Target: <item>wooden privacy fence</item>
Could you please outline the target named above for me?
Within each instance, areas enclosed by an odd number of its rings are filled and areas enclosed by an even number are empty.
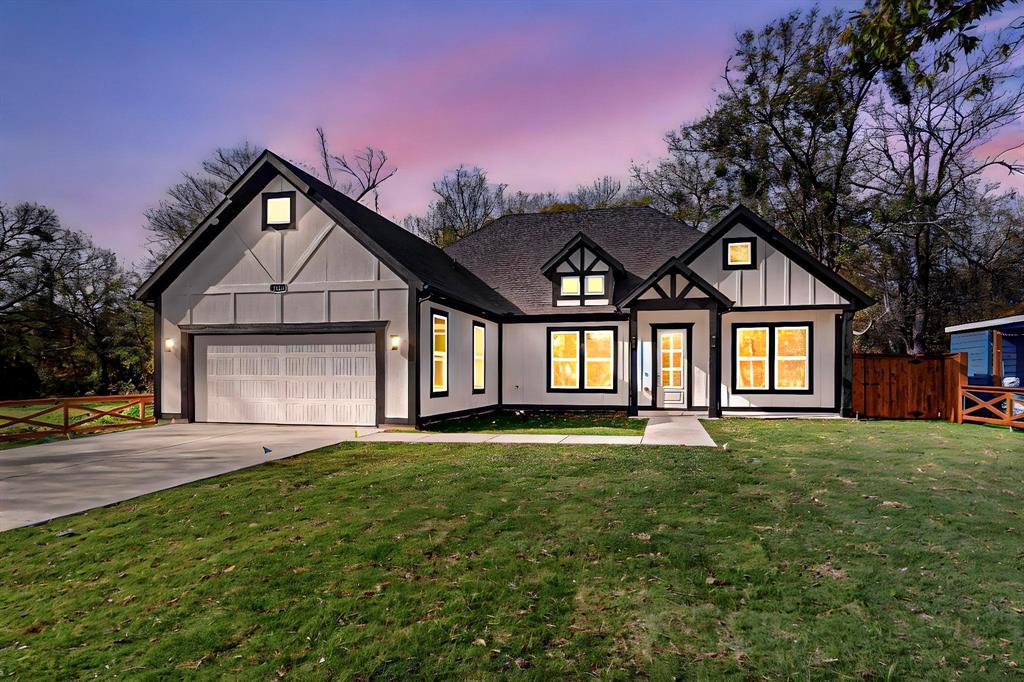
[[[12,401],[0,401],[0,442],[56,435],[69,436],[74,433],[87,433],[154,423],[152,393],[139,395],[97,396],[74,398],[53,398]]]
[[[959,421],[960,387],[966,384],[966,355],[959,353],[916,355],[854,354],[853,365],[853,412],[859,416],[895,419],[940,419],[954,422]]]

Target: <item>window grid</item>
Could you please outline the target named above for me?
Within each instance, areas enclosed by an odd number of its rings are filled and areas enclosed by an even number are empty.
[[[442,313],[432,313],[432,396],[440,396],[447,395],[448,389],[448,316]]]
[[[481,393],[485,391],[486,376],[486,329],[484,325],[478,322],[473,322],[473,391],[477,393]]]

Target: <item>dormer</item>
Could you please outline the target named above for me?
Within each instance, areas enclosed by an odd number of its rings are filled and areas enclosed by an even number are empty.
[[[624,271],[622,264],[581,231],[567,242],[565,246],[542,266],[542,272],[552,281],[552,302],[557,307],[602,306],[612,303],[616,277]]]

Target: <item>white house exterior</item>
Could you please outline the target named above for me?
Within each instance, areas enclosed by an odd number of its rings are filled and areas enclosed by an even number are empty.
[[[136,297],[155,307],[156,409],[159,415],[197,421],[366,425],[423,422],[495,409],[688,409],[716,416],[734,411],[849,412],[853,313],[873,301],[741,206],[704,234],[646,207],[507,216],[441,251],[268,151],[229,188],[224,201],[141,286]]]

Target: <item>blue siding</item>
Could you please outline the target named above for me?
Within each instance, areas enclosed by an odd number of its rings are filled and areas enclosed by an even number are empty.
[[[1024,380],[1024,344],[1024,338],[1018,337],[1004,337],[1003,342],[1003,360],[1004,376],[1015,376]]]
[[[967,372],[969,382],[973,384],[983,384],[991,382],[992,351],[991,344],[991,332],[987,330],[975,331],[951,333],[950,348],[951,352],[963,352],[968,354],[968,365]]]

